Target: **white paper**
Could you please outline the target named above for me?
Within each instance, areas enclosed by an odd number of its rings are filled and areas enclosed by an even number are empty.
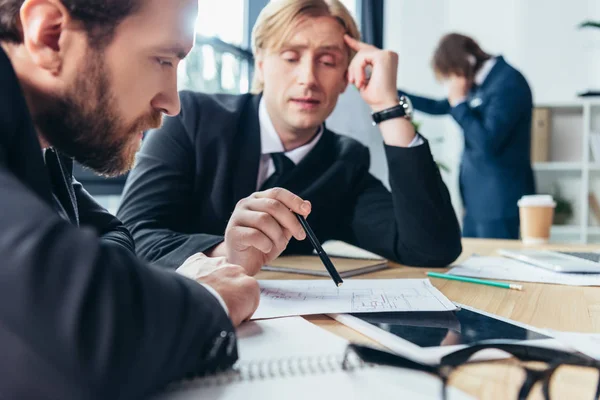
[[[600,274],[563,273],[551,271],[515,260],[502,257],[493,257],[473,256],[448,271],[448,274],[478,278],[501,280],[531,282],[578,286],[600,286]]]
[[[547,332],[557,340],[573,349],[596,359],[600,361],[600,334],[595,334],[571,332],[564,332],[551,330]]]
[[[457,307],[432,285],[428,279],[386,279],[366,280],[362,279],[352,280],[344,280],[343,286],[337,288],[331,280],[265,280],[259,281],[261,289],[260,304],[252,319],[272,318],[285,316],[336,313],[384,312],[397,311],[444,311],[455,310]]]
[[[358,247],[354,246],[342,241],[333,240],[329,240],[322,244],[323,249],[329,256],[334,257],[342,257],[355,259],[378,260],[384,260],[384,258],[378,255]],[[316,250],[312,252],[316,255]]]
[[[350,400],[363,400],[367,399],[388,400],[408,399],[413,400],[433,400],[442,398],[441,394],[442,386],[440,380],[432,375],[412,370],[381,366],[374,368],[368,368],[346,372],[340,370],[333,372],[328,372],[321,375],[290,376],[274,379],[262,379],[238,381],[222,385],[214,385],[202,387],[189,386],[163,395],[156,400],[209,400],[213,399],[224,400],[307,400],[333,400],[337,399]],[[466,400],[474,398],[457,389],[449,387],[447,400]]]
[[[228,382],[224,379],[219,383],[203,384],[202,378],[171,386],[168,390],[153,399],[157,400],[184,400],[207,399],[232,400],[243,399],[247,400],[288,399],[364,399],[371,398],[380,400],[395,399],[441,399],[441,381],[432,375],[412,370],[380,366],[356,369],[345,371],[340,368],[330,369],[325,361],[332,356],[341,363],[347,341],[299,317],[291,317],[272,320],[251,321],[242,325],[238,330],[238,349],[240,356],[239,364],[258,366],[270,362],[274,365],[293,363],[294,359],[302,360],[304,368],[296,368],[283,374],[278,373],[276,367],[274,376],[270,374],[252,379],[240,379]],[[449,388],[449,399],[464,400],[472,398],[457,389]],[[318,370],[311,372],[309,366],[311,361],[320,360]]]
[[[258,360],[271,358],[292,357],[304,357],[327,354],[344,354],[348,341],[309,322],[301,317],[289,317],[276,319],[244,322],[237,330],[238,344],[238,353],[241,360]]]

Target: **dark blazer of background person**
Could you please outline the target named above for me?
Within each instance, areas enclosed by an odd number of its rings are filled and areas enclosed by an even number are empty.
[[[119,221],[100,207],[72,177],[72,161],[49,149],[43,154],[16,76],[5,53],[0,50],[0,258],[0,369],[0,398],[10,392],[12,398],[89,399],[137,399],[189,374],[204,372],[233,363],[237,357],[233,327],[219,301],[201,285],[170,271],[150,267],[135,259],[132,237]]]
[[[191,254],[209,249],[221,242],[228,220],[238,201],[255,192],[261,152],[261,140],[258,112],[261,95],[210,95],[188,92],[181,92],[182,111],[179,116],[167,119],[163,127],[148,134],[128,179],[118,215],[134,236],[139,255],[150,261],[169,267],[175,267]],[[461,252],[460,231],[447,189],[441,178],[427,143],[411,148],[385,146],[390,172],[391,193],[368,172],[370,160],[368,148],[351,138],[338,135],[326,129],[319,141],[281,186],[312,202],[312,212],[307,219],[320,241],[338,238],[404,264],[422,266],[444,266],[454,261]],[[313,250],[309,240],[299,242],[292,239],[285,253],[310,254]]]
[[[465,102],[452,108],[447,100],[438,101],[399,91],[399,93],[408,95],[415,109],[434,115],[450,114],[464,131],[464,149],[460,169],[460,188],[466,212],[474,220],[492,220],[514,218],[518,217],[517,201],[521,196],[534,193],[534,180],[530,158],[531,119],[532,113],[532,96],[529,86],[521,73],[512,67],[500,56],[486,78],[481,85],[472,87]]]

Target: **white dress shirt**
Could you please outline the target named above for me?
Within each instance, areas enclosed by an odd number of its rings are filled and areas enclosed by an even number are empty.
[[[497,57],[492,57],[484,62],[484,63],[477,72],[475,76],[474,81],[478,86],[481,86],[495,65],[497,61]]]
[[[207,257],[204,253],[196,253],[188,258],[182,265],[177,268],[176,273],[187,277],[197,282],[216,298],[228,316],[229,316],[229,311],[227,306],[224,300],[220,295],[214,288],[207,284],[197,281],[198,278],[206,275],[206,271],[202,266],[197,263],[197,261]]]
[[[268,112],[265,102],[261,98],[259,106],[259,121],[261,141],[261,156],[259,166],[256,189],[259,190],[262,185],[271,175],[275,173],[275,166],[271,157],[271,153],[283,153],[297,166],[310,151],[314,148],[321,138],[325,127],[321,125],[317,134],[311,141],[304,145],[290,151],[286,152],[279,136],[276,131]],[[408,147],[415,147],[424,143],[423,139],[418,133]]]
[[[497,57],[492,57],[484,62],[480,68],[475,75],[474,79],[474,83],[479,86],[481,86],[495,65],[497,61]],[[459,99],[452,104],[451,105],[453,108],[467,101],[467,97],[466,96],[460,99]]]

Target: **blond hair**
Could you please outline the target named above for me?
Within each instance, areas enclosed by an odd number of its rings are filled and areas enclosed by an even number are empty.
[[[280,49],[287,40],[300,19],[304,17],[314,17],[329,16],[337,19],[348,35],[360,41],[360,34],[356,22],[346,7],[338,0],[271,0],[261,12],[252,31],[252,50],[256,58],[263,51]],[[252,84],[251,92],[256,94],[263,90],[264,84],[255,72]],[[348,63],[356,53],[350,47]]]

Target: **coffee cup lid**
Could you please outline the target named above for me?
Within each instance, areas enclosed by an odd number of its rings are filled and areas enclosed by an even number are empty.
[[[522,197],[518,202],[518,207],[555,207],[556,204],[551,195],[528,195]]]

